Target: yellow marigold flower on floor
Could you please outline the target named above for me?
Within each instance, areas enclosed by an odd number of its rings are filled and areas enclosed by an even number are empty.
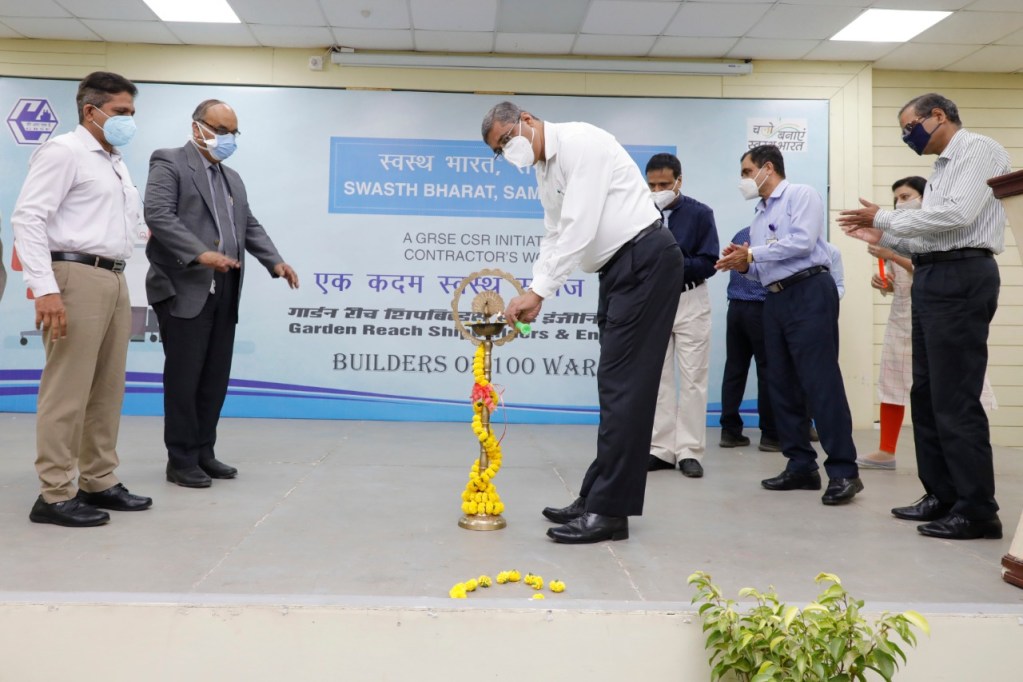
[[[521,575],[519,571],[514,569],[508,572],[508,578],[509,582],[519,582],[521,578]]]
[[[565,582],[558,580],[552,580],[549,584],[549,588],[553,593],[558,593],[564,592],[565,588]]]
[[[492,584],[492,580],[490,576],[484,574],[479,576],[477,580],[479,587],[484,588],[489,588]]]
[[[536,593],[532,595],[532,599],[536,600],[539,599],[543,599],[545,598],[544,594],[540,593]]]
[[[449,592],[449,597],[457,599],[464,599],[467,597],[466,592],[466,587],[464,583],[459,583],[454,585]]]
[[[544,581],[542,577],[538,576],[534,576],[534,580],[533,581],[532,586],[534,590],[542,590],[544,585]]]
[[[467,592],[472,592],[476,590],[478,586],[478,582],[474,577],[465,582],[465,588]]]
[[[507,583],[509,579],[508,576],[508,572],[504,571],[498,573],[496,580],[497,584],[503,584]]]

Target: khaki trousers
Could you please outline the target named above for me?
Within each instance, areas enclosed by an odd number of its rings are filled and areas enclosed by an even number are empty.
[[[660,380],[651,445],[651,454],[672,464],[688,458],[702,460],[706,444],[706,423],[711,322],[711,311],[708,287],[703,284],[680,295]]]
[[[53,340],[48,333],[44,337],[46,360],[40,383],[37,412],[37,450],[36,469],[41,482],[41,493],[44,501],[50,503],[68,500],[76,495],[78,487],[87,492],[101,492],[119,483],[113,471],[119,464],[116,446],[125,386],[126,355],[131,331],[131,311],[127,287],[123,274],[78,263],[54,262],[53,269],[67,313],[68,331],[66,339]],[[75,484],[76,472],[80,483]]]

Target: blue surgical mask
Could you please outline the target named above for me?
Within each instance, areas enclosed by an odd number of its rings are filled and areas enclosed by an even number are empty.
[[[133,116],[122,115],[112,116],[98,108],[95,109],[107,117],[101,129],[108,144],[117,147],[122,147],[130,143],[134,136],[137,129]],[[92,124],[98,126],[94,120]]]
[[[931,116],[927,116],[919,122],[907,133],[902,136],[902,140],[914,151],[919,155],[923,155],[924,151],[933,135],[943,122],[938,124],[935,129],[929,132],[926,130],[923,124]]]
[[[208,132],[214,136],[212,139],[203,138],[207,150],[212,157],[218,161],[223,161],[230,157],[237,149],[236,135],[231,133],[225,134],[218,134],[197,120],[196,124],[203,130]]]

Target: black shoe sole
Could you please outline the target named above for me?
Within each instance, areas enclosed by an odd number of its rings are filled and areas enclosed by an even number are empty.
[[[762,482],[761,485],[765,490],[774,491],[791,491],[796,490],[819,491],[822,489],[822,485],[819,483],[815,485],[805,485],[789,487],[769,487]]]
[[[91,502],[86,502],[91,506],[100,509],[122,512],[131,512],[149,510],[152,506],[152,502],[144,506],[136,507],[120,507],[106,504]]]
[[[30,514],[29,517],[31,522],[43,524],[49,524],[72,528],[83,527],[94,527],[104,525],[109,522],[110,518],[102,519],[92,522],[65,523],[52,518],[40,515]]]
[[[610,536],[597,538],[582,537],[574,538],[557,537],[551,534],[551,528],[546,534],[555,542],[561,544],[593,544],[601,542],[625,540],[629,538],[629,533],[627,529],[613,532]]]
[[[232,473],[227,475],[221,474],[215,474],[203,469],[203,470],[211,479],[224,480],[233,479],[237,477],[237,472]]]
[[[208,488],[212,486],[212,481],[206,481],[198,483],[188,483],[177,480],[168,475],[165,479],[169,482],[177,485],[181,487],[192,488]]]

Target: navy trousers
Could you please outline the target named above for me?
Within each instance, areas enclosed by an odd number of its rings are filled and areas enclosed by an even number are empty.
[[[640,515],[643,508],[647,469],[659,381],[683,281],[683,258],[675,239],[667,229],[660,229],[644,237],[613,263],[600,277],[597,322],[600,335],[600,352],[597,375],[600,416],[596,457],[585,474],[579,494],[586,499],[586,511],[614,517]]]
[[[721,414],[719,422],[724,431],[737,435],[742,435],[744,424],[739,411],[744,396],[751,360],[755,359],[757,371],[759,427],[763,436],[777,441],[777,432],[767,379],[767,360],[764,342],[763,319],[763,301],[729,300],[726,321],[726,357],[721,388]]]
[[[824,465],[829,479],[858,477],[855,446],[852,439],[852,421],[838,360],[838,292],[833,278],[825,271],[798,282],[777,293],[768,293],[764,306],[764,330],[768,367],[769,388],[782,450],[788,460],[787,469],[794,472],[817,471],[816,453],[809,441],[807,409],[813,415],[823,448],[827,455]]]

